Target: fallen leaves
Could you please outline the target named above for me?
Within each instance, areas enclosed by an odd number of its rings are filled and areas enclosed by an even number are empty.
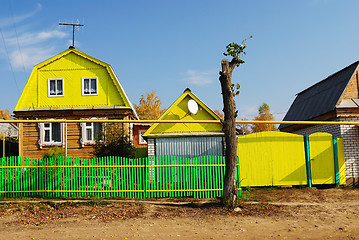
[[[163,218],[186,217],[203,217],[219,215],[270,215],[278,212],[280,207],[266,204],[248,204],[243,202],[240,207],[241,211],[235,211],[222,207],[219,202],[210,202],[208,203],[194,202],[186,204],[169,204],[157,202],[157,204],[133,202],[134,203],[110,201],[88,201],[84,202],[64,201],[60,202],[50,201],[44,202],[12,202],[0,204],[0,217],[4,217],[10,215],[15,216],[16,222],[24,224],[29,224],[37,226],[48,223],[54,220],[69,218],[73,218],[82,219],[90,221],[101,221],[105,222],[117,220],[123,220],[131,218]]]
[[[221,206],[218,199],[209,199],[205,200],[201,199],[185,198],[147,199],[144,201],[126,202],[126,200],[68,200],[58,201],[54,200],[42,201],[31,199],[27,203],[25,199],[13,199],[10,201],[0,201],[0,218],[11,216],[11,221],[18,223],[36,225],[38,226],[55,220],[72,218],[78,221],[100,221],[105,222],[123,220],[134,218],[161,218],[166,219],[180,217],[202,218],[220,216],[279,216],[277,215],[297,217],[306,213],[305,217],[315,215],[320,219],[321,214],[333,214],[331,209],[309,205],[291,205],[271,204],[268,202],[287,203],[304,202],[315,203],[320,202],[329,203],[340,203],[344,198],[339,196],[344,196],[349,205],[357,202],[359,195],[359,190],[337,189],[318,190],[314,189],[285,189],[266,188],[262,189],[251,189],[247,191],[243,191],[243,197],[239,203],[238,209],[234,211]],[[357,213],[351,206],[346,212],[346,219],[351,219],[353,214]],[[334,204],[335,212],[341,209]]]
[[[87,218],[89,220],[99,219],[103,221],[109,221],[117,219],[124,219],[137,217],[142,212],[142,208],[141,204],[133,203],[128,203],[104,204],[100,202],[94,203],[85,203],[63,202],[59,203],[49,202],[41,202],[37,203],[5,203],[0,205],[0,217],[4,217],[10,215],[17,217],[17,222],[24,224],[41,225],[49,222],[53,220],[72,217],[77,217],[79,216]]]

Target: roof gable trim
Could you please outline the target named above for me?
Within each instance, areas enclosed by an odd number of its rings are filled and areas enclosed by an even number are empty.
[[[215,119],[213,120],[220,120],[222,119],[205,104],[194,94],[188,89],[186,89],[182,95],[162,114],[158,120],[165,120],[168,114],[172,112],[172,110],[176,107],[188,96],[189,96],[194,100],[195,100],[200,107],[201,107]],[[148,137],[152,132],[160,123],[154,123],[145,133],[143,136],[146,137]]]

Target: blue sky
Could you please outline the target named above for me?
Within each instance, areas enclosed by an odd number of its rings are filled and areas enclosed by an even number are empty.
[[[75,33],[76,48],[111,65],[119,78],[132,103],[138,104],[141,94],[155,90],[163,103],[163,107],[169,107],[183,92],[187,87],[211,108],[221,110],[223,106],[218,74],[226,45],[231,42],[240,42],[245,38],[253,34],[253,38],[248,41],[247,54],[244,58],[246,63],[235,69],[232,80],[241,84],[241,93],[236,99],[239,118],[253,119],[259,106],[264,102],[269,105],[276,120],[281,120],[295,98],[295,94],[359,59],[359,32],[357,28],[359,21],[359,1],[311,0],[292,0],[214,1],[210,0],[122,1],[66,1],[3,0],[0,11],[0,109],[13,110],[30,75],[33,66],[67,49],[72,40],[72,28],[58,25],[59,22],[75,23],[78,21],[86,26]]]

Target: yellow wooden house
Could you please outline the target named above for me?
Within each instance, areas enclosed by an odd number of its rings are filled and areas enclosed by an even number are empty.
[[[224,134],[222,130],[223,126],[219,121],[218,123],[154,123],[142,136],[147,139],[148,147],[148,156],[161,155],[166,155],[188,157],[205,156],[209,155],[214,156],[223,156],[224,148]],[[161,116],[158,120],[220,120],[220,117],[207,106],[194,94],[187,88],[184,92]]]
[[[111,119],[138,119],[135,111],[119,80],[110,65],[84,53],[70,46],[69,49],[39,64],[34,67],[25,87],[14,110],[15,118],[19,120],[27,119],[32,120],[52,119],[61,120],[65,119],[74,120]],[[68,156],[84,158],[91,158],[92,146],[95,142],[95,134],[103,128],[102,124],[93,122],[81,123],[73,123],[48,122],[44,123],[28,123],[20,124],[19,143],[19,155],[34,158],[42,158],[46,149],[55,146],[65,147]]]

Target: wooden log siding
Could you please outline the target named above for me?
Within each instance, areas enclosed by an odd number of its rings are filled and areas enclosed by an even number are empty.
[[[40,148],[39,147],[38,141],[40,136],[39,133],[38,124],[36,123],[24,123],[23,126],[23,132],[22,136],[23,138],[19,140],[21,141],[22,139],[23,147],[23,151],[26,152],[30,152],[31,156],[36,157],[40,156],[37,153]]]
[[[92,149],[92,145],[85,144],[83,148],[81,142],[81,138],[83,138],[81,124],[79,123],[67,123],[67,155],[69,156],[76,157],[80,157],[86,159],[92,158],[92,153],[91,155]]]
[[[38,123],[23,123],[23,133],[22,140],[23,144],[21,156],[34,158],[41,159],[47,149],[56,146],[54,145],[42,145],[41,149],[39,144],[40,134],[40,128],[38,127]],[[86,144],[82,147],[81,141],[82,135],[82,131],[80,123],[67,123],[67,140],[66,138],[67,146],[67,156],[78,157],[85,159],[89,159],[93,157],[91,152],[93,151],[92,144]],[[65,144],[60,143],[61,144],[57,146],[65,148]],[[62,141],[65,143],[65,139]],[[63,124],[63,129],[65,126]],[[65,129],[62,130],[65,132]]]
[[[93,118],[114,120],[113,119],[127,120],[134,119],[132,112],[126,109],[116,109],[111,111],[110,109],[102,110],[97,109],[95,110],[66,110],[41,111],[17,112],[15,117],[19,120],[29,119],[27,120],[51,119],[60,119],[75,120],[82,119],[87,120]],[[43,158],[45,151],[50,148],[56,145],[42,145],[41,149],[39,144],[40,134],[40,129],[38,123],[23,123],[19,135],[19,156],[28,157],[39,159]],[[83,147],[81,143],[82,133],[81,123],[67,123],[67,137],[66,135],[64,125],[63,126],[64,135],[67,139],[67,156],[76,157],[84,159],[94,158],[92,154],[93,149],[91,144],[85,144]],[[127,134],[129,134],[129,123],[122,123]],[[65,145],[61,144],[59,146],[65,148]],[[66,142],[64,138],[62,142]]]

